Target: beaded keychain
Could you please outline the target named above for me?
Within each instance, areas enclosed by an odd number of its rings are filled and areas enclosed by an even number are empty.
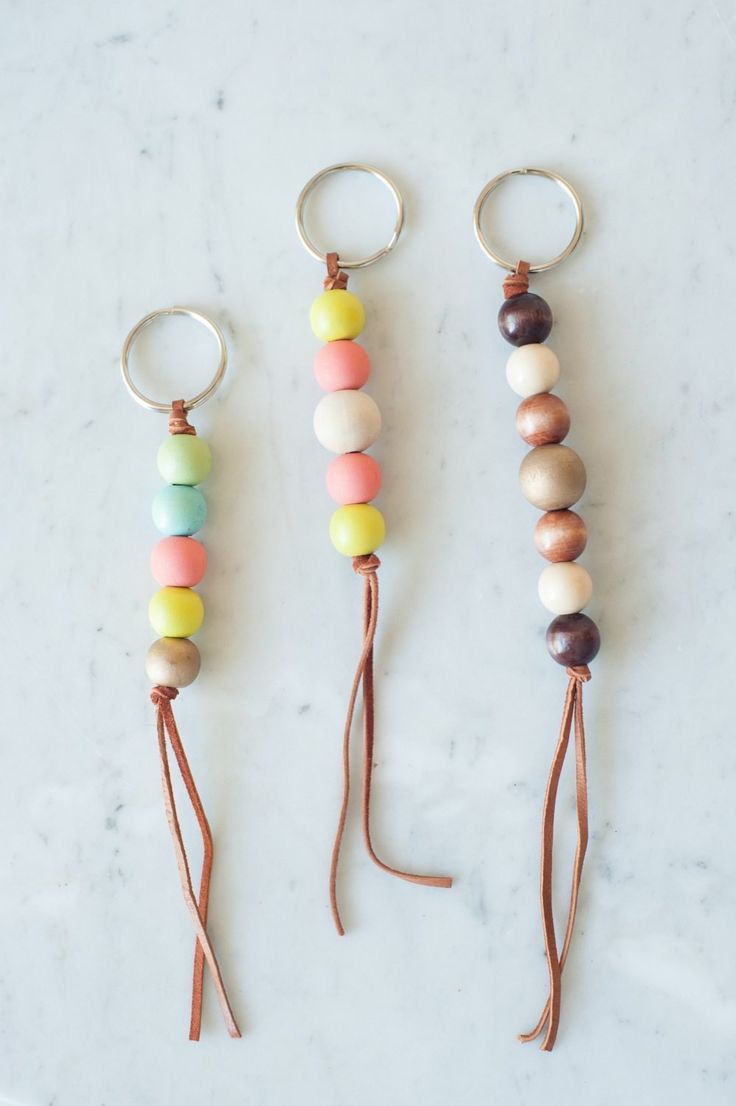
[[[151,554],[151,571],[161,588],[150,601],[149,618],[159,638],[149,649],[145,663],[146,674],[154,685],[150,695],[156,711],[157,734],[165,809],[174,847],[183,893],[196,934],[189,1039],[200,1039],[204,964],[208,964],[228,1032],[232,1038],[241,1035],[231,1008],[207,927],[209,896],[213,859],[213,839],[175,721],[172,704],[180,689],[193,683],[200,670],[200,653],[190,637],[201,628],[205,611],[199,594],[191,589],[203,579],[208,559],[204,547],[192,536],[206,524],[207,504],[198,486],[207,478],[211,465],[210,449],[188,421],[186,414],[209,399],[222,381],[228,361],[225,340],[218,326],[203,313],[186,307],[172,307],[151,312],[132,329],[125,340],[121,356],[122,375],[130,395],[144,407],[169,414],[169,437],[160,445],[157,458],[158,470],[167,484],[154,497],[152,512],[155,526],[164,535]],[[191,400],[175,400],[170,405],[150,399],[133,384],[128,365],[131,348],[142,331],[160,317],[177,315],[190,317],[205,326],[217,342],[219,363],[210,384]],[[202,834],[203,858],[199,895],[195,894],[176,806],[167,747],[167,737]]]
[[[575,560],[585,550],[587,535],[584,520],[570,508],[583,496],[587,474],[580,456],[562,443],[571,426],[567,404],[551,393],[561,375],[558,357],[544,344],[553,326],[552,312],[543,298],[528,291],[529,274],[549,270],[567,258],[577,246],[584,226],[581,201],[572,186],[556,173],[544,169],[526,168],[503,172],[485,186],[474,206],[474,230],[481,248],[497,264],[511,273],[503,282],[504,300],[497,318],[502,336],[516,348],[507,361],[507,383],[522,399],[516,415],[517,431],[532,449],[523,459],[519,473],[522,493],[532,505],[545,512],[537,522],[534,538],[537,551],[550,563],[540,574],[538,589],[541,603],[555,616],[546,631],[547,648],[554,661],[565,666],[568,681],[559,740],[553,757],[543,808],[541,864],[541,904],[544,940],[550,981],[548,998],[536,1027],[518,1039],[527,1043],[545,1032],[541,1049],[552,1050],[559,1025],[562,973],[570,947],[588,835],[586,757],[583,712],[583,686],[590,678],[589,664],[599,652],[600,638],[596,624],[582,611],[592,597],[592,581],[586,569]],[[575,206],[576,224],[571,240],[561,254],[546,263],[510,262],[494,250],[481,229],[481,217],[487,200],[500,184],[514,175],[544,176],[561,187]],[[574,723],[577,839],[568,917],[561,951],[557,944],[553,912],[553,847],[555,806],[559,782]]]
[[[344,270],[365,268],[392,251],[403,229],[404,213],[402,196],[393,181],[377,168],[359,163],[344,163],[325,168],[308,181],[297,200],[296,223],[299,238],[312,257],[328,266],[322,293],[312,303],[309,322],[316,337],[325,343],[315,356],[314,369],[317,381],[327,393],[318,404],[314,416],[314,431],[321,445],[336,455],[327,469],[327,493],[339,504],[330,521],[329,532],[333,545],[341,554],[351,557],[353,570],[364,579],[362,649],[349,696],[342,746],[343,794],[330,868],[329,893],[332,915],[338,934],[345,933],[338,903],[337,880],[340,851],[347,818],[350,788],[350,737],[358,691],[363,688],[363,760],[362,827],[364,843],[370,859],[384,871],[412,883],[447,888],[453,884],[450,877],[418,875],[392,867],[379,858],[372,843],[370,817],[374,747],[374,684],[373,655],[378,615],[378,550],[385,538],[385,522],[379,510],[371,504],[381,487],[381,467],[365,451],[376,441],[381,429],[381,414],[374,400],[361,389],[368,379],[371,368],[366,350],[354,341],[364,328],[365,310],[357,296],[347,290],[348,274]],[[398,211],[391,239],[382,249],[360,260],[340,261],[338,253],[321,253],[307,234],[304,223],[304,205],[315,187],[330,175],[345,171],[368,173],[388,187]]]

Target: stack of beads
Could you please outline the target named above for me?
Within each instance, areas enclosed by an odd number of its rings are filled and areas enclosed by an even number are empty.
[[[369,502],[377,496],[381,485],[381,470],[376,461],[364,452],[376,441],[381,429],[381,414],[375,401],[361,389],[368,379],[370,366],[366,351],[354,341],[364,328],[365,314],[361,300],[343,288],[329,288],[313,302],[310,312],[310,323],[315,336],[326,343],[316,355],[314,366],[317,381],[327,393],[318,404],[314,416],[314,428],[317,439],[327,449],[337,455],[328,467],[326,479],[328,494],[340,505],[331,518],[330,537],[336,549],[346,556],[354,557],[373,553],[385,539],[385,525],[382,514]]]
[[[204,608],[200,595],[191,589],[202,580],[207,566],[206,550],[192,535],[203,527],[207,514],[206,500],[197,486],[206,479],[211,467],[210,448],[187,422],[181,404],[174,404],[170,424],[171,435],[160,446],[157,457],[159,472],[168,485],[155,495],[152,510],[154,525],[165,537],[154,547],[151,557],[151,572],[161,588],[151,599],[149,607],[150,622],[160,637],[149,649],[146,659],[146,672],[153,684],[175,688],[187,687],[196,679],[200,668],[200,655],[196,645],[188,639],[201,628],[204,617]]]
[[[570,509],[581,497],[586,487],[586,472],[581,458],[563,442],[570,428],[570,414],[564,402],[551,393],[560,378],[560,364],[554,352],[542,344],[550,334],[553,322],[550,307],[540,296],[526,291],[525,271],[510,278],[503,286],[507,297],[499,310],[498,323],[502,336],[517,348],[508,359],[506,373],[510,388],[524,399],[517,410],[516,427],[523,440],[534,448],[523,459],[519,473],[522,492],[530,503],[544,512],[535,528],[535,544],[539,553],[550,562],[540,575],[538,589],[541,602],[555,617],[547,629],[547,647],[554,660],[567,667],[586,666],[596,655],[601,644],[597,625],[582,612],[592,597],[593,584],[588,571],[576,561],[586,547],[587,535],[584,519]]]

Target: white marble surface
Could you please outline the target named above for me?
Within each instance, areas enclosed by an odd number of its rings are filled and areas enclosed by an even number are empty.
[[[736,1093],[734,630],[734,109],[736,12],[732,3],[387,3],[72,3],[6,2],[0,51],[3,515],[3,694],[0,788],[0,1101],[5,1106],[236,1106],[389,1106],[733,1103]],[[537,897],[539,811],[565,680],[545,654],[531,533],[534,517],[514,479],[521,454],[495,321],[500,273],[479,252],[469,224],[474,197],[491,174],[523,162],[553,166],[576,181],[588,205],[588,232],[574,259],[536,284],[552,304],[575,445],[588,464],[589,565],[605,644],[588,691],[592,841],[557,1050],[549,1057],[514,1040],[536,1015],[546,989]],[[364,338],[376,364],[370,388],[384,411],[382,508],[388,521],[378,662],[377,838],[395,861],[457,874],[451,893],[393,882],[369,866],[352,822],[342,883],[350,936],[335,938],[326,903],[327,866],[338,801],[340,724],[357,644],[360,585],[326,540],[325,456],[312,437],[314,343],[306,316],[322,274],[297,243],[291,217],[296,192],[312,171],[341,158],[371,159],[394,174],[407,195],[407,232],[392,257],[353,279],[370,315]],[[239,1044],[226,1039],[209,990],[202,1044],[185,1040],[191,941],[164,822],[143,657],[148,641],[150,499],[159,482],[153,459],[165,422],[130,403],[118,378],[117,357],[125,330],[151,308],[179,300],[210,310],[225,325],[233,356],[226,388],[196,421],[214,448],[202,680],[179,700],[179,718],[219,841],[212,926],[246,1035]],[[320,208],[346,250],[377,241],[388,215],[366,188]],[[554,204],[522,245],[533,249],[565,231]],[[195,344],[182,358],[182,389],[210,351]]]

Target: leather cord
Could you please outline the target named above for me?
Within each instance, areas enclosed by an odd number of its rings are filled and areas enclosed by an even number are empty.
[[[540,892],[544,940],[550,981],[548,998],[536,1026],[528,1033],[518,1035],[522,1044],[534,1040],[546,1030],[541,1046],[542,1051],[551,1051],[555,1042],[560,1021],[562,973],[568,956],[573,933],[584,861],[588,840],[588,805],[585,736],[583,710],[583,685],[591,678],[589,668],[585,665],[566,669],[569,680],[564,704],[560,734],[552,762],[543,807]],[[556,940],[553,909],[553,855],[555,808],[559,782],[574,725],[576,766],[575,776],[577,823],[577,840],[568,913],[562,949],[559,954]]]
[[[374,743],[374,694],[373,653],[379,606],[379,591],[377,571],[381,561],[374,553],[353,558],[353,569],[364,579],[363,606],[363,645],[351,688],[343,735],[342,756],[343,778],[343,793],[337,830],[332,853],[329,886],[331,911],[338,934],[342,936],[345,932],[337,900],[337,879],[340,854],[348,812],[351,779],[350,772],[350,740],[357,696],[362,684],[363,698],[363,767],[362,824],[364,841],[370,860],[385,872],[412,883],[435,887],[448,888],[452,886],[451,877],[416,874],[392,867],[379,858],[372,843],[370,824],[370,813]]]
[[[172,701],[178,694],[177,689],[158,685],[151,690],[151,699],[156,709],[157,732],[165,810],[174,848],[183,894],[197,938],[195,950],[189,1039],[199,1041],[201,1024],[204,963],[209,967],[227,1030],[231,1037],[239,1038],[241,1034],[231,1008],[217,959],[206,929],[213,858],[213,843],[210,828],[188,762],[173,713]],[[199,825],[203,844],[203,861],[199,898],[195,897],[190,870],[176,807],[167,749],[167,737],[174,753],[179,770]]]

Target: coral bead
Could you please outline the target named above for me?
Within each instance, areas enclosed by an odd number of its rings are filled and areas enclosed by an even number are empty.
[[[314,370],[317,381],[324,390],[329,392],[347,389],[359,389],[367,382],[370,372],[370,364],[367,352],[363,347],[350,340],[330,341],[317,352],[314,362]]]
[[[559,360],[554,352],[548,347],[540,344],[533,343],[521,346],[512,353],[508,359],[506,367],[507,382],[513,391],[521,397],[526,397],[551,391],[558,382],[560,374]]]
[[[378,509],[368,504],[344,505],[334,512],[329,526],[331,542],[339,552],[347,556],[358,556],[371,553],[381,546],[385,538],[385,523],[383,517]]]
[[[203,545],[191,537],[171,536],[158,541],[151,554],[151,569],[153,577],[159,584],[180,587],[193,587],[201,581],[205,573],[207,565],[207,555]]]
[[[587,543],[587,530],[585,522],[577,513],[567,510],[556,510],[545,513],[537,522],[534,533],[534,541],[538,552],[550,562],[575,561],[583,552]]]
[[[314,414],[314,429],[317,439],[326,449],[339,454],[365,450],[376,441],[381,429],[381,415],[377,405],[369,394],[354,390],[343,390],[327,393],[318,404]]]
[[[544,299],[536,294],[528,292],[506,299],[499,310],[498,323],[502,336],[513,345],[522,346],[527,344],[544,342],[551,332],[553,321],[551,309]]]
[[[173,434],[163,441],[158,451],[157,458],[158,469],[163,479],[171,484],[194,486],[204,481],[210,472],[211,464],[211,455],[209,445],[196,435],[182,434]]]
[[[570,428],[570,416],[567,406],[559,397],[544,393],[531,395],[519,405],[516,415],[516,427],[519,434],[526,443],[533,446],[539,446],[559,443],[565,438]]]
[[[562,665],[575,667],[589,664],[599,652],[600,644],[600,634],[597,626],[587,615],[580,613],[558,616],[550,624],[546,633],[546,642],[549,653],[556,662]]]
[[[538,583],[539,598],[544,606],[553,614],[560,615],[576,613],[582,610],[590,601],[593,591],[591,576],[583,566],[575,562],[560,562],[548,565],[540,575]]]
[[[586,475],[583,463],[579,456],[567,446],[552,444],[534,448],[526,455],[521,464],[519,474],[521,489],[526,499],[541,510],[552,511],[570,507],[580,499],[586,487]]]
[[[201,529],[207,518],[207,504],[202,494],[197,488],[181,485],[171,485],[160,490],[154,497],[152,508],[153,523],[161,533],[168,535],[189,536]]]
[[[145,671],[152,684],[176,688],[182,688],[193,683],[199,673],[201,661],[198,647],[187,638],[162,637],[152,644],[147,654],[145,662]]]
[[[326,477],[327,489],[332,499],[341,504],[354,504],[367,503],[378,495],[381,485],[381,469],[377,462],[367,454],[358,452],[342,454],[333,459],[328,466]]]
[[[204,607],[200,595],[188,588],[166,586],[159,591],[152,597],[149,606],[149,619],[153,628],[159,636],[180,638],[189,637],[198,631],[204,621]]]
[[[332,289],[324,292],[313,301],[310,311],[310,325],[316,337],[325,342],[355,338],[362,332],[365,322],[365,313],[361,301],[352,293],[343,289]]]

